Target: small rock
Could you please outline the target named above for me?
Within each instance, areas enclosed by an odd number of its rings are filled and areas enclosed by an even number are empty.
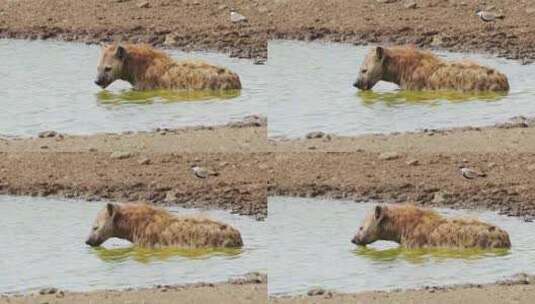
[[[196,165],[192,167],[192,169],[193,173],[196,177],[204,179],[210,176],[217,176],[220,175],[216,172],[212,170],[202,167],[196,166]]]
[[[526,11],[527,14],[531,14],[530,15],[535,13],[535,7],[529,7],[531,8],[527,8]]]
[[[174,34],[167,34],[165,37],[163,44],[165,46],[172,46],[176,45],[177,42],[176,37]]]
[[[448,202],[451,198],[451,194],[449,192],[441,191],[437,191],[439,192],[435,192],[432,202],[436,204],[444,204]]]
[[[111,158],[118,159],[126,159],[132,157],[132,153],[128,152],[118,151],[114,151],[110,156]]]
[[[149,165],[151,162],[152,161],[148,158],[145,157],[140,159],[139,158],[138,163],[141,165]]]
[[[44,295],[50,294],[54,294],[58,292],[58,289],[56,288],[44,288],[39,291],[39,294]]]
[[[46,149],[50,148],[46,145],[42,145],[41,147],[40,145],[40,149]]]
[[[325,289],[321,288],[316,288],[309,290],[307,293],[308,296],[319,296],[324,295],[327,291]]]
[[[379,158],[378,156],[379,160],[393,160],[398,159],[402,156],[399,153],[395,152],[385,152],[381,154],[380,153]]]
[[[419,165],[419,161],[417,159],[413,159],[406,162],[406,164],[410,166],[417,166]]]
[[[140,8],[148,8],[150,7],[150,3],[147,1],[143,1],[139,3],[136,5]]]
[[[59,134],[55,131],[45,131],[38,133],[38,137],[41,138],[49,138],[57,136]]]
[[[530,164],[532,165],[528,165],[526,169],[530,172],[534,172],[535,170],[535,164]]]
[[[323,138],[323,137],[327,135],[323,132],[320,131],[316,132],[311,132],[307,134],[306,133],[306,138],[309,139]]]
[[[410,9],[416,9],[417,7],[417,3],[413,1],[408,1],[410,2],[406,2],[404,5],[405,8]]]

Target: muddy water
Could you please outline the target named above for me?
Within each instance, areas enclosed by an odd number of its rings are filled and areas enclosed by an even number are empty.
[[[396,244],[389,242],[377,242],[365,248],[359,248],[350,242],[365,214],[372,208],[372,204],[358,203],[342,201],[273,197],[269,199],[268,225],[270,233],[268,243],[270,250],[268,263],[269,291],[271,295],[296,294],[304,293],[311,288],[319,287],[345,292],[402,288],[415,288],[427,286],[463,283],[476,283],[493,282],[520,272],[535,272],[535,236],[533,232],[535,223],[526,223],[516,218],[509,218],[489,212],[438,210],[447,216],[463,216],[480,219],[497,225],[509,232],[513,246],[511,250],[416,250],[400,249]]]
[[[230,68],[240,75],[244,89],[238,92],[231,92],[223,94],[205,93],[146,92],[142,93],[131,92],[129,83],[117,82],[104,91],[94,84],[100,48],[77,43],[9,40],[0,40],[0,99],[2,103],[0,114],[0,134],[9,135],[36,135],[39,131],[52,130],[75,134],[84,134],[100,132],[117,132],[129,130],[148,130],[159,127],[174,127],[194,125],[220,124],[239,119],[251,114],[265,113],[272,93],[267,88],[267,83],[283,81],[275,77],[268,66],[254,65],[248,60],[232,59],[223,54],[170,52],[175,59],[201,59]]]
[[[457,59],[468,58],[503,71],[509,78],[511,90],[507,96],[496,94],[480,94],[401,92],[396,85],[381,82],[370,92],[360,92],[352,86],[357,76],[357,72],[369,47],[360,47],[344,44],[328,44],[285,41],[274,41],[269,44],[269,64],[278,70],[280,77],[285,79],[288,89],[282,93],[269,105],[269,136],[300,137],[311,131],[322,131],[344,135],[355,135],[367,133],[387,133],[399,131],[409,131],[426,128],[444,128],[470,125],[474,126],[489,125],[506,120],[517,115],[533,115],[535,111],[535,65],[522,66],[519,62],[495,58],[490,56],[452,53],[439,53],[446,59]]]
[[[265,223],[255,221],[251,218],[229,214],[221,211],[209,211],[205,212],[175,208],[169,210],[183,214],[200,213],[233,225],[241,231],[245,246],[242,250],[178,250],[166,249],[154,250],[133,248],[127,241],[112,239],[104,243],[104,248],[93,249],[83,244],[96,214],[103,207],[103,203],[50,199],[1,196],[0,201],[0,232],[0,293],[25,292],[45,287],[54,287],[71,290],[111,289],[144,286],[149,287],[158,284],[178,284],[202,281],[207,282],[221,281],[253,271],[266,271],[265,260],[265,245],[262,241],[264,234]]]

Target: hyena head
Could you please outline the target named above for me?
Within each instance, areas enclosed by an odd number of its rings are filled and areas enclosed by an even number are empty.
[[[368,90],[372,89],[374,85],[382,79],[385,72],[384,64],[385,62],[385,49],[382,47],[376,47],[367,54],[363,63],[360,68],[359,75],[357,79],[354,84],[354,86],[362,90]]]
[[[103,47],[101,55],[100,60],[97,67],[97,77],[94,83],[100,86],[100,87],[105,88],[113,82],[118,79],[120,79],[123,72],[123,68],[125,60],[127,57],[127,51],[123,46],[119,45],[109,45]]]
[[[382,230],[382,223],[385,217],[386,209],[387,207],[380,206],[376,206],[373,212],[367,215],[367,216],[352,240],[352,243],[362,246],[372,243],[380,239]]]
[[[103,243],[108,239],[115,236],[116,233],[115,228],[115,222],[117,218],[118,212],[120,207],[116,204],[108,203],[98,214],[94,222],[89,235],[85,243],[89,245],[94,247],[99,246]]]

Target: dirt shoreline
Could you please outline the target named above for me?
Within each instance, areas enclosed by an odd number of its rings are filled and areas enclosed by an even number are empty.
[[[87,292],[71,292],[58,290],[54,288],[49,288],[43,289],[38,293],[27,295],[0,295],[0,304],[11,303],[11,304],[40,303],[58,304],[65,303],[100,303],[104,304],[109,303],[143,303],[147,304],[152,303],[164,304],[179,303],[213,303],[232,304],[236,303],[240,304],[267,303],[267,276],[264,274],[253,273],[245,275],[243,278],[232,279],[226,282],[218,283],[198,283],[176,286],[171,286],[167,285],[150,288],[144,288],[124,290],[103,290]]]
[[[268,195],[286,195],[304,197],[315,197],[401,203],[414,202],[421,206],[494,210],[507,215],[519,216],[532,221],[535,217],[535,140],[535,123],[531,119],[517,118],[512,122],[484,128],[464,128],[384,135],[367,135],[355,137],[342,137],[320,134],[318,138],[277,141],[269,141],[276,154],[273,166],[268,168],[270,173]],[[484,178],[465,180],[459,173],[460,164],[477,169],[487,174]]]
[[[142,42],[187,50],[213,50],[227,53],[231,56],[245,58],[267,58],[267,41],[273,39],[292,39],[310,41],[324,41],[360,44],[374,43],[389,44],[414,44],[421,47],[467,52],[484,52],[529,63],[535,59],[535,33],[530,22],[535,16],[535,7],[514,0],[486,1],[486,6],[481,6],[478,1],[415,1],[416,8],[406,8],[406,1],[396,1],[392,3],[379,3],[375,0],[351,1],[343,0],[332,3],[319,0],[302,1],[236,0],[222,2],[206,0],[171,2],[164,0],[147,1],[149,7],[140,8],[141,1],[114,1],[104,4],[98,1],[64,0],[29,1],[19,2],[0,0],[0,38],[53,39],[91,43],[118,41]],[[477,8],[490,8],[505,15],[505,19],[490,27],[477,18],[474,13]],[[247,23],[233,24],[230,20],[229,13],[231,8],[235,8],[249,19]]]
[[[325,304],[332,303],[343,304],[347,303],[386,304],[453,304],[462,303],[485,304],[502,304],[507,303],[524,304],[528,304],[532,303],[535,293],[535,277],[524,274],[520,274],[511,279],[491,284],[466,284],[454,286],[442,287],[428,287],[421,289],[402,290],[390,291],[374,291],[350,294],[340,294],[320,289],[311,292],[312,296],[276,297],[271,297],[269,302],[275,304],[297,304],[306,303]]]

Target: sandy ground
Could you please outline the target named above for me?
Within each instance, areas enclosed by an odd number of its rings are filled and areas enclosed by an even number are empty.
[[[421,0],[384,3],[374,0],[349,1],[345,0],[326,1],[320,0],[293,1],[289,0],[184,0],[180,1],[158,0],[116,0],[103,2],[95,0],[30,0],[20,1],[0,0],[0,37],[18,38],[75,40],[90,43],[125,40],[175,47],[186,50],[216,50],[228,53],[232,56],[248,58],[267,58],[267,40],[274,39],[320,40],[361,44],[370,43],[403,44],[410,43],[418,46],[463,51],[483,51],[528,61],[535,59],[535,30],[532,26],[532,21],[535,16],[535,4],[528,1],[506,0],[489,0],[484,3],[474,0],[426,1]],[[504,14],[506,18],[489,27],[474,15],[476,8],[490,9]],[[230,20],[230,8],[235,8],[249,19],[247,23],[234,24]],[[417,8],[406,8],[407,2],[414,2]],[[143,2],[148,3],[148,7],[140,7]]]
[[[202,304],[206,303],[237,304],[255,304],[267,303],[267,284],[265,275],[249,274],[243,279],[239,279],[223,283],[210,284],[206,283],[194,284],[182,286],[162,286],[155,288],[137,289],[125,291],[100,291],[80,293],[67,292],[51,289],[45,289],[38,293],[32,295],[22,296],[0,296],[0,304],[35,304],[33,303],[66,304],[74,303],[81,304],[124,304],[128,303],[145,304],[168,304],[175,303]]]
[[[519,128],[517,124],[507,124],[508,127],[469,128],[445,131],[434,131],[393,135],[368,135],[354,138],[346,137],[326,136],[322,138],[285,141],[272,141],[276,153],[273,166],[268,168],[270,175],[269,195],[345,198],[361,201],[415,202],[420,205],[459,208],[483,208],[532,219],[535,215],[535,141],[535,124],[529,125],[525,119]],[[486,177],[468,180],[459,175],[460,164],[487,173]]]
[[[271,298],[269,303],[278,304],[298,304],[305,303],[326,304],[330,303],[343,304],[413,304],[421,303],[426,304],[457,304],[461,303],[484,304],[532,304],[535,296],[535,285],[532,284],[533,277],[523,276],[523,279],[512,282],[484,285],[473,285],[461,286],[453,288],[430,288],[418,290],[399,291],[389,292],[368,292],[356,294],[337,294],[324,291],[322,295],[281,298]]]
[[[34,138],[6,137],[0,136],[0,152],[12,153],[27,152],[53,153],[62,152],[120,152],[143,153],[240,153],[263,152],[267,151],[266,145],[267,137],[267,122],[265,117],[253,115],[240,120],[220,126],[210,126],[190,127],[178,129],[160,129],[149,132],[125,132],[120,134],[108,133],[96,134],[88,136],[77,136],[58,133],[52,130],[39,133]]]

